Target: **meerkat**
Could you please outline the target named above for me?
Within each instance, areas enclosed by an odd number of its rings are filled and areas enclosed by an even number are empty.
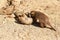
[[[32,24],[33,20],[32,18],[28,17],[24,14],[16,13],[15,15],[19,21],[20,23],[28,25]]]
[[[43,13],[38,11],[31,11],[31,13],[30,13],[32,17],[34,22],[38,22],[40,27],[44,28],[45,27],[48,25],[51,26],[49,27],[55,30],[52,26],[49,21],[49,17]]]

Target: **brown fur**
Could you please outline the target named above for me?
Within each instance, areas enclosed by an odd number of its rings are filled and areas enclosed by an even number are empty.
[[[37,19],[39,23],[39,26],[44,27],[48,25],[52,28],[53,28],[50,23],[49,20],[48,16],[41,12],[37,11],[31,11],[31,15],[35,23],[36,21],[37,23]]]

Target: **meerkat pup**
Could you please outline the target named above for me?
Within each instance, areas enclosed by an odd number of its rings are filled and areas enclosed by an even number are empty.
[[[28,25],[32,24],[33,20],[32,18],[28,17],[24,14],[17,13],[17,14],[14,15],[18,18],[18,19],[20,23]]]
[[[51,25],[49,21],[49,20],[48,16],[41,12],[37,11],[31,11],[31,13],[30,13],[32,17],[34,22],[38,22],[40,27],[44,28],[45,27],[48,25],[51,26],[49,27],[55,30]]]

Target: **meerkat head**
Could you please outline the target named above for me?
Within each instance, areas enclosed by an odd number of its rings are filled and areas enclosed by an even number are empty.
[[[35,11],[31,11],[31,13],[30,13],[33,18],[35,14]]]

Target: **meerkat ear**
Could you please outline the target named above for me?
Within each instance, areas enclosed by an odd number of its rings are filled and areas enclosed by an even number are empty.
[[[31,11],[32,16],[35,12],[36,11]]]

